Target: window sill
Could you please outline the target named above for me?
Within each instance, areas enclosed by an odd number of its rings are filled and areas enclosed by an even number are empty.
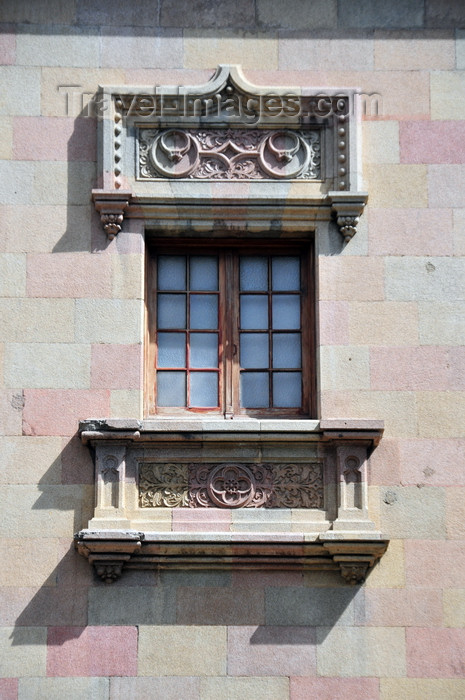
[[[367,497],[367,465],[369,456],[382,437],[383,422],[362,420],[285,420],[240,418],[232,420],[157,418],[148,420],[98,419],[83,421],[80,426],[81,439],[95,450],[96,478],[96,508],[88,527],[76,534],[76,548],[94,564],[98,575],[108,583],[118,578],[124,568],[188,568],[215,569],[232,567],[242,569],[339,570],[348,583],[362,583],[367,572],[386,550],[388,542],[376,529],[368,514]],[[221,492],[225,502],[206,499],[207,488],[197,489],[197,501],[193,496],[200,474],[211,474],[225,468],[249,475],[257,494],[264,490],[258,476],[268,469],[270,500],[238,502],[229,507],[226,492]],[[177,469],[176,480],[186,470],[185,496],[181,484],[147,484],[145,469],[154,470],[161,469]],[[273,490],[281,494],[281,501],[273,501]],[[282,490],[283,473],[287,480],[283,497]]]

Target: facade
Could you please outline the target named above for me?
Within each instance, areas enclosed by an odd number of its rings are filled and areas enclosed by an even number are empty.
[[[384,2],[369,0],[193,2],[159,0],[119,3],[56,0],[52,2],[4,2],[0,14],[1,223],[0,262],[1,453],[0,696],[3,700],[160,698],[290,700],[420,700],[457,700],[465,696],[464,389],[465,205],[465,9],[459,0]]]

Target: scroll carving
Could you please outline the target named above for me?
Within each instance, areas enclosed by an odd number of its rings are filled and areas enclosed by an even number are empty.
[[[322,466],[320,462],[301,464],[170,464],[141,463],[139,470],[139,499],[140,507],[239,508],[322,508],[324,503]]]
[[[230,128],[186,129],[176,128],[163,130],[146,128],[140,128],[138,134],[139,154],[138,179],[182,178],[206,180],[211,179],[239,180],[244,179],[293,179],[313,180],[321,178],[320,132],[316,130],[271,130]]]

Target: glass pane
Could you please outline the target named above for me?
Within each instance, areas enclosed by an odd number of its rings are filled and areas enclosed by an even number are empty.
[[[272,302],[272,327],[275,329],[300,329],[300,296],[296,295],[287,295],[273,295]]]
[[[158,367],[186,367],[186,362],[185,333],[158,333]]]
[[[301,368],[301,337],[300,333],[275,333],[273,336],[273,367],[278,368]]]
[[[186,406],[186,372],[174,371],[157,371],[157,402],[159,406],[167,406],[171,407],[178,406]]]
[[[160,256],[158,259],[158,290],[186,290],[186,260],[185,256]]]
[[[218,372],[190,372],[190,406],[195,407],[216,407],[218,404]]]
[[[166,328],[186,328],[186,294],[158,294],[158,322],[157,326],[159,329]]]
[[[262,372],[241,372],[240,398],[241,406],[248,408],[265,408],[269,407],[269,398],[268,373]]]
[[[193,329],[216,329],[218,326],[218,299],[217,295],[190,295],[190,327]]]
[[[190,260],[190,289],[200,291],[218,290],[218,269],[217,258],[213,256],[192,256]]]
[[[268,368],[269,364],[268,349],[268,334],[246,333],[240,333],[240,365],[244,368]]]
[[[300,261],[299,257],[289,257],[281,256],[272,258],[272,291],[300,291]]]
[[[242,291],[268,291],[268,258],[264,257],[240,257],[240,287]]]
[[[268,329],[268,295],[242,295],[240,299],[240,315],[241,321],[239,326],[243,329]]]
[[[301,406],[301,372],[273,372],[273,407],[289,407],[296,408]]]
[[[218,367],[218,333],[190,333],[190,366],[195,368],[212,367]]]

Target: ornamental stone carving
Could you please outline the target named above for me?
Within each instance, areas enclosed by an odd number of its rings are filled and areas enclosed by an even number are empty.
[[[186,465],[180,464],[168,464],[144,463],[140,466],[139,475],[139,483],[140,507],[184,507],[188,505],[188,482]]]
[[[212,179],[295,179],[314,180],[320,178],[320,134],[318,130],[274,130],[230,128],[190,129],[159,129],[139,128],[138,133],[138,146],[139,150],[138,177],[142,179],[188,178],[205,180]]]

